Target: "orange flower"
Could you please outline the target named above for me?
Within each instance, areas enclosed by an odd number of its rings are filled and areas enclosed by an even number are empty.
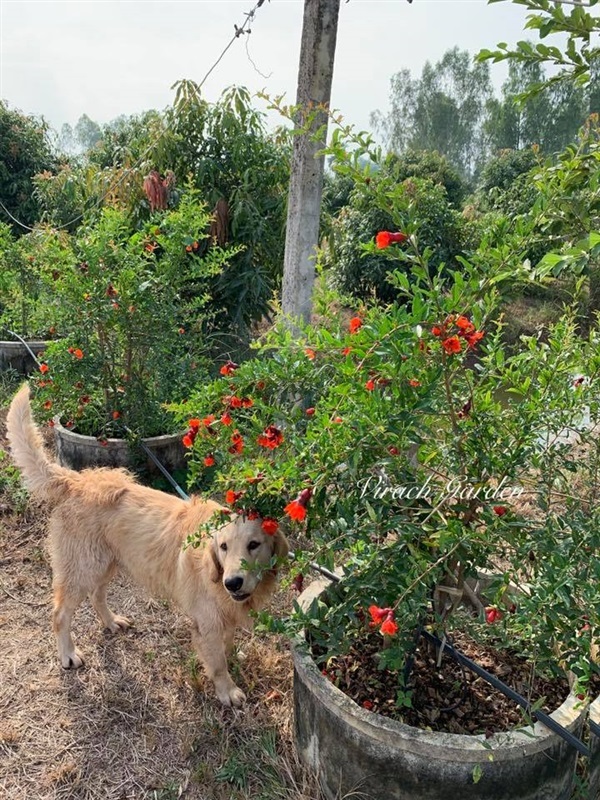
[[[442,341],[442,345],[448,354],[452,354],[461,352],[461,344],[460,339],[456,336],[452,336]]]
[[[189,420],[188,424],[191,430],[198,431],[201,423],[199,419],[195,418],[193,418]]]
[[[228,490],[225,496],[225,500],[228,505],[234,505],[237,501],[242,495],[242,492],[236,492],[232,490]]]
[[[342,355],[347,356],[351,353],[352,349],[351,347],[346,347],[342,349]]]
[[[220,374],[224,376],[228,376],[233,374],[238,367],[239,366],[229,359],[220,369]]]
[[[284,512],[292,519],[298,521],[302,521],[305,519],[307,511],[306,512],[306,507],[301,504],[298,500],[294,500],[284,507]]]
[[[398,624],[394,621],[392,612],[386,618],[382,625],[381,624],[380,632],[385,635],[395,635],[398,631]]]
[[[54,403],[50,400],[46,400],[43,405],[44,409],[48,410],[52,408],[53,404]]]
[[[228,412],[224,412],[221,417],[221,421],[223,425],[227,426],[231,425],[233,420],[231,416]]]
[[[182,441],[183,445],[187,448],[191,448],[193,446],[194,440],[192,436],[188,433],[183,436]]]
[[[78,348],[73,351],[73,355],[76,356],[74,357],[80,360],[84,357],[84,354],[82,350]]]
[[[211,424],[215,421],[215,416],[211,414],[206,416],[206,417],[202,419],[202,423],[206,428],[210,428]],[[192,421],[190,421],[190,426],[192,426]],[[194,423],[197,420],[193,420]]]
[[[479,341],[483,338],[485,332],[481,331],[473,331],[475,332],[465,335],[465,338],[470,349],[474,349]]]
[[[306,347],[304,353],[305,351],[305,354],[309,360],[314,360],[316,357],[316,353],[312,348]]]
[[[419,380],[415,379],[410,379],[409,381],[409,385],[412,387],[417,387],[421,385]]]
[[[268,535],[274,535],[277,531],[279,527],[277,520],[270,518],[265,518],[261,525],[263,531]]]
[[[408,238],[407,235],[401,232],[395,232],[381,231],[376,236],[376,246],[380,249],[385,249],[393,243],[402,243]]]
[[[264,431],[262,435],[258,437],[258,444],[269,449],[274,449],[280,446],[284,440],[283,434],[275,425],[269,425]]]
[[[116,410],[112,412],[112,418],[115,420],[119,419],[121,417],[121,413],[117,410]]]
[[[206,456],[205,455],[203,462],[205,467],[210,467],[214,466],[215,462],[215,457],[211,454]]]
[[[392,610],[389,608],[380,608],[373,604],[368,609],[372,621],[371,626],[380,625],[386,617]]]
[[[354,334],[362,327],[363,323],[362,319],[359,317],[355,317],[350,320],[349,325],[349,329],[350,333]]]
[[[369,379],[365,384],[365,388],[369,391],[373,391],[375,388],[375,383],[373,379]]]
[[[332,422],[336,424],[341,424],[343,423],[343,419],[339,416],[336,416],[336,417],[332,419]]]
[[[464,316],[459,316],[455,322],[456,325],[460,330],[463,334],[468,334],[472,333],[475,329],[473,324]]]
[[[237,429],[231,436],[232,444],[228,451],[233,454],[236,453],[240,454],[243,450],[244,444],[243,438]]]
[[[41,365],[40,363],[39,369],[42,374],[46,374],[49,370],[49,368],[46,363],[42,363]]]

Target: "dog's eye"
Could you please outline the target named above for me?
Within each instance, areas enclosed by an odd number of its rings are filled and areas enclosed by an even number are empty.
[[[260,542],[256,541],[250,541],[248,545],[248,551],[252,551],[260,547]]]
[[[221,542],[220,547],[221,550],[226,552],[227,550],[227,545],[226,543],[222,543]]]

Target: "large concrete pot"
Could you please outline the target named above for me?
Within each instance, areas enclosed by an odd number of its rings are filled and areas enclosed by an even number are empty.
[[[37,369],[37,364],[23,343],[12,341],[0,341],[0,370],[12,369],[22,375],[28,375]],[[36,356],[47,348],[49,341],[28,341],[27,345]]]
[[[589,796],[591,800],[595,800],[600,797],[600,737],[591,729],[590,735],[589,788]],[[600,696],[594,700],[590,707],[589,717],[591,722],[600,727]]]
[[[323,676],[304,646],[296,646],[293,653],[294,671],[295,732],[298,751],[303,761],[317,773],[326,796],[332,800],[357,791],[359,797],[371,800],[570,800],[578,754],[559,737],[538,723],[524,730],[497,734],[490,737],[437,733],[414,728],[361,708]],[[572,694],[551,716],[576,735],[581,733],[586,714],[585,709]],[[301,606],[307,608],[323,586],[320,581],[318,586],[312,585],[300,597]]]
[[[157,468],[152,461],[140,448],[136,448],[124,439],[109,438],[102,443],[94,437],[79,434],[66,428],[55,418],[54,429],[57,457],[60,464],[77,470],[95,466],[118,467],[144,467],[150,472],[157,472]],[[142,439],[143,443],[153,452],[161,463],[171,472],[185,467],[185,452],[182,442],[182,434],[172,434]]]

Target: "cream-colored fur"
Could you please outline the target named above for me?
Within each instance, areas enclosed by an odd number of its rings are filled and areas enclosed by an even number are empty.
[[[229,676],[226,659],[232,647],[235,627],[249,625],[248,610],[260,608],[274,590],[276,574],[270,567],[272,556],[286,557],[288,549],[284,535],[267,536],[259,523],[238,517],[214,532],[202,548],[183,547],[186,537],[199,529],[221,505],[196,498],[186,501],[139,484],[125,470],[97,468],[77,472],[60,466],[49,459],[31,415],[28,385],[24,385],[13,399],[6,422],[12,455],[30,491],[50,509],[49,542],[53,574],[53,625],[62,667],[81,667],[84,658],[73,643],[70,630],[73,613],[87,596],[103,624],[113,632],[131,625],[127,618],[117,615],[106,604],[107,585],[119,567],[127,571],[133,579],[154,594],[173,600],[193,622],[193,644],[223,704],[240,706],[246,697]]]

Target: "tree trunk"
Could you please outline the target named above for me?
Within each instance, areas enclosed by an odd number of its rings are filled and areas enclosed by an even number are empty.
[[[297,95],[298,114],[297,127],[303,127],[309,123],[308,130],[295,136],[289,192],[282,298],[282,311],[288,318],[305,321],[310,319],[315,271],[315,258],[318,241],[324,163],[324,157],[316,157],[316,153],[325,145],[336,41],[340,0],[305,0]]]

